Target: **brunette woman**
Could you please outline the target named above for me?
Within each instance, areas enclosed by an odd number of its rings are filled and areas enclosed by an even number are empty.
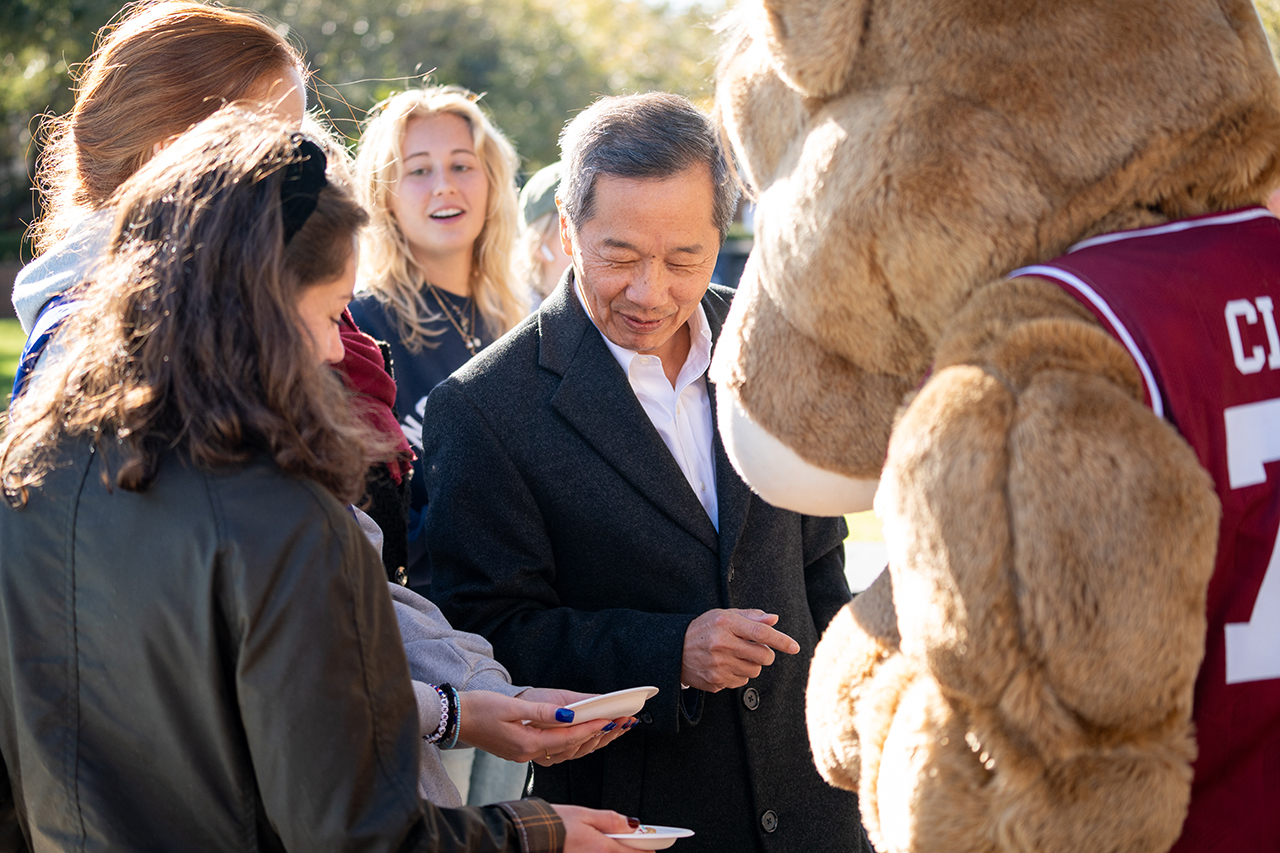
[[[417,741],[438,731],[420,726],[381,566],[347,508],[363,487],[365,468],[387,448],[350,414],[345,390],[325,364],[343,356],[337,328],[354,280],[356,231],[366,216],[341,187],[329,182],[321,148],[282,124],[231,108],[212,116],[147,164],[118,191],[105,259],[76,297],[84,307],[68,320],[67,349],[17,407],[0,444],[0,478],[8,504],[0,513],[0,834],[36,848],[348,850],[626,850],[600,833],[627,830],[619,815],[525,801],[482,810],[439,810],[416,797]],[[530,705],[539,720],[554,719],[554,706]]]

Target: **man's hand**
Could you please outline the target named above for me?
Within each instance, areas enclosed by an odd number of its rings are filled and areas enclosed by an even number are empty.
[[[800,647],[793,639],[771,627],[778,621],[778,616],[758,610],[716,609],[707,612],[696,618],[687,628],[683,649],[681,680],[683,684],[709,692],[742,686],[750,679],[759,675],[763,667],[772,664],[775,658],[774,650],[787,654],[796,654]]]

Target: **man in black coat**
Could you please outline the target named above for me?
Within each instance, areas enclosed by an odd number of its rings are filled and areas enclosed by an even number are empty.
[[[679,844],[683,851],[868,851],[854,795],[826,786],[812,765],[805,728],[804,695],[810,657],[823,627],[850,596],[843,572],[843,520],[806,517],[772,507],[753,495],[735,473],[713,428],[714,391],[704,376],[733,291],[707,286],[737,198],[714,129],[691,104],[675,96],[655,94],[601,100],[569,124],[562,141],[566,174],[560,192],[562,243],[575,263],[539,311],[430,393],[425,417],[426,531],[438,602],[455,625],[487,636],[516,680],[598,693],[651,684],[661,690],[643,709],[638,730],[586,758],[535,771],[534,792],[552,800],[617,809],[650,823],[691,827],[697,835]]]

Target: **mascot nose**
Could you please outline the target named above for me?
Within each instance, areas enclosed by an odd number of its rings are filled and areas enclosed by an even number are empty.
[[[764,500],[776,506],[809,515],[834,516],[871,510],[879,480],[851,478],[810,464],[752,420],[726,387],[717,396],[719,427],[727,455],[739,474]]]

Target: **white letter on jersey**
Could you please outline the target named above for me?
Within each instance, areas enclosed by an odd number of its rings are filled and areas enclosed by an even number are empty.
[[[1237,298],[1227,303],[1225,311],[1225,317],[1235,363],[1240,372],[1247,375],[1261,371],[1266,361],[1266,354],[1261,346],[1254,346],[1252,357],[1246,357],[1243,350],[1243,344],[1239,324],[1240,318],[1244,318],[1246,323],[1252,325],[1257,323],[1257,312],[1252,301]]]
[[[1265,329],[1267,334],[1270,353],[1268,362],[1268,366],[1273,369],[1280,369],[1280,337],[1277,333],[1277,328],[1274,315],[1272,298],[1268,296],[1255,298],[1255,303],[1263,318]]]
[[[1226,658],[1226,683],[1231,684],[1280,678],[1280,539],[1275,543],[1248,623],[1230,623],[1225,626]],[[1229,408],[1224,411],[1230,487],[1234,489],[1266,482],[1265,463],[1280,461],[1280,398]]]

